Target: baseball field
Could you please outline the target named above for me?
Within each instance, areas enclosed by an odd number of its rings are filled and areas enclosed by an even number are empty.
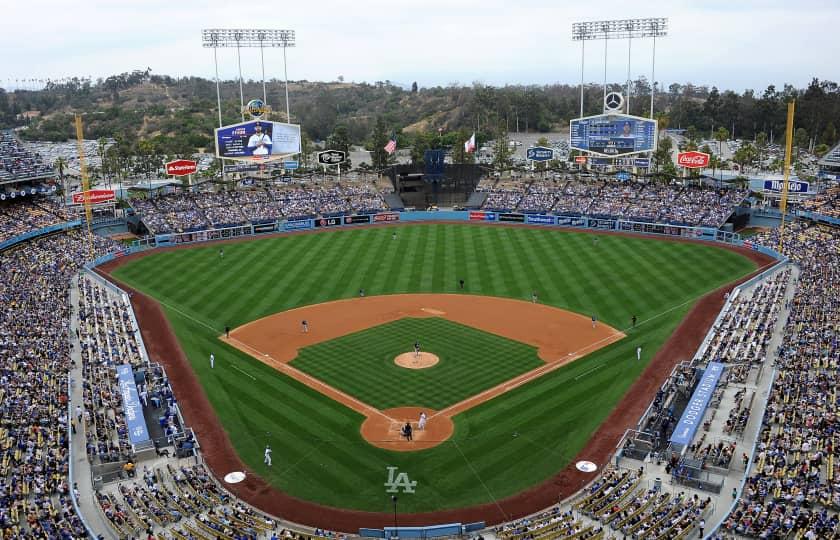
[[[446,224],[335,230],[159,251],[121,263],[111,274],[118,280],[158,301],[197,379],[241,462],[273,487],[296,498],[331,507],[376,512],[391,512],[387,467],[396,467],[415,483],[414,493],[399,492],[399,512],[428,512],[497,502],[556,476],[580,452],[696,302],[707,293],[755,271],[756,263],[737,253],[710,245],[614,235],[595,235],[537,228]],[[422,450],[384,445],[361,429],[367,418],[387,418],[384,429],[393,431],[405,419],[393,410],[429,411],[429,428],[446,419],[453,425],[448,432],[430,431]],[[438,362],[421,370],[395,365],[394,357],[412,351],[415,341]],[[391,299],[421,298],[398,308],[387,307]],[[263,463],[265,445],[273,449],[271,468]],[[212,352],[217,360],[212,370],[207,359]]]

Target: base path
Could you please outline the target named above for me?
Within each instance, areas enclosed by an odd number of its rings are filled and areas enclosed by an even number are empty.
[[[293,309],[265,317],[231,330],[230,337],[218,336],[222,340],[266,364],[354,410],[366,417],[361,430],[362,436],[372,445],[392,450],[408,451],[423,450],[444,442],[453,432],[452,417],[557,369],[577,359],[625,337],[623,333],[602,323],[593,324],[589,317],[553,307],[512,299],[471,295],[445,294],[400,294],[342,300]],[[534,346],[545,364],[437,412],[428,411],[428,429],[436,432],[438,436],[415,442],[394,435],[395,426],[403,426],[408,419],[416,429],[420,408],[412,412],[413,418],[395,417],[387,411],[381,411],[289,365],[301,348],[406,317],[439,317]],[[437,356],[422,352],[418,359],[412,351],[398,356],[394,361],[403,367],[418,369],[437,364]]]
[[[160,251],[193,248],[197,246],[185,244],[159,250],[138,253],[116,259],[98,267],[96,271],[128,291],[150,358],[164,366],[176,396],[186,396],[179,400],[179,408],[202,444],[201,456],[218,479],[232,471],[247,471],[245,482],[225,486],[236,496],[264,511],[294,522],[356,534],[360,527],[382,527],[394,524],[391,512],[371,512],[325,506],[298,498],[273,487],[241,461],[181,347],[159,303],[112,277],[110,272],[129,261]],[[548,507],[575,493],[593,478],[591,473],[583,473],[575,468],[575,461],[588,460],[601,467],[607,464],[626,428],[634,426],[674,366],[694,354],[724,303],[724,297],[733,287],[775,264],[772,258],[751,249],[695,240],[656,237],[656,241],[706,244],[738,253],[754,261],[759,268],[754,273],[711,292],[699,300],[584,447],[565,468],[552,477],[519,493],[498,501],[460,508],[428,512],[399,514],[399,524],[419,526],[440,523],[484,521],[490,525],[522,517]],[[652,239],[650,235],[586,231],[590,234],[605,234]],[[229,243],[253,241],[251,236],[214,243]],[[501,227],[497,224],[471,223],[470,226]],[[560,229],[556,234],[572,234],[580,231]],[[333,234],[332,231],[314,231],[306,234]]]

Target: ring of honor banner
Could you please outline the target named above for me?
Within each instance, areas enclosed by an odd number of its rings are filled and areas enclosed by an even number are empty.
[[[299,125],[259,120],[254,120],[215,129],[216,156],[225,159],[249,161],[257,160],[268,161],[281,159],[301,152],[301,133]]]
[[[657,145],[657,121],[635,116],[619,114],[605,114],[570,120],[570,148],[606,157],[624,156],[639,153],[656,151]]]

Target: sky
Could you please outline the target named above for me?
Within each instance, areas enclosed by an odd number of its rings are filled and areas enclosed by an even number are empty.
[[[0,86],[11,88],[33,84],[15,81],[80,76],[99,77],[149,67],[157,75],[214,77],[213,52],[200,46],[202,28],[262,28],[295,30],[297,46],[286,52],[289,79],[364,81],[418,82],[421,87],[479,82],[490,85],[580,83],[581,44],[570,39],[572,22],[648,17],[668,17],[670,35],[656,40],[656,80],[666,86],[672,82],[714,85],[722,89],[763,91],[769,84],[803,87],[813,78],[837,80],[840,43],[835,34],[840,24],[840,4],[837,0],[759,1],[748,0],[567,2],[560,0],[374,0],[298,2],[254,2],[171,0],[34,0],[4,2],[0,10]],[[607,78],[611,81],[626,81],[629,49],[625,39],[607,42]],[[583,78],[588,82],[604,82],[604,40],[586,42]],[[630,52],[631,77],[651,77],[652,39],[632,41]],[[259,49],[241,50],[243,78],[260,79]],[[230,79],[237,76],[236,49],[219,49],[220,77]],[[283,64],[281,50],[265,50],[266,78],[283,78]]]

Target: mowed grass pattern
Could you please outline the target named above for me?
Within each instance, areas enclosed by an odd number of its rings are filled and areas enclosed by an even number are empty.
[[[538,357],[534,347],[440,318],[406,318],[302,349],[291,365],[381,410],[402,406],[419,406],[439,410],[544,364]],[[423,351],[437,354],[441,361],[437,365],[423,369],[410,369],[398,366],[393,362],[396,355],[413,351],[414,340],[419,340]]]
[[[518,492],[558,472],[576,455],[698,298],[705,293],[754,270],[754,263],[736,254],[713,246],[617,236],[601,236],[596,244],[590,234],[547,229],[447,224],[397,226],[397,239],[391,240],[392,226],[270,238],[224,246],[224,259],[219,260],[219,245],[158,252],[120,267],[115,276],[161,301],[186,354],[237,451],[248,466],[281,489],[302,498],[334,506],[388,512],[392,506],[383,486],[388,465],[398,466],[418,482],[417,493],[400,497],[400,512],[424,511],[489,502]],[[455,433],[449,442],[430,450],[414,453],[389,452],[367,445],[358,432],[363,417],[217,340],[226,323],[232,327],[281,310],[357,295],[362,286],[368,295],[415,292],[458,293],[459,278],[466,279],[466,293],[529,299],[532,291],[538,291],[541,302],[591,315],[629,334],[627,338],[455,417]],[[262,465],[262,450],[267,441],[274,446],[274,468]],[[216,369],[210,371],[207,359],[211,351],[217,355]],[[643,345],[642,362],[635,361],[636,345]],[[224,366],[233,363],[257,380]],[[633,314],[638,317],[638,328],[627,330]]]

